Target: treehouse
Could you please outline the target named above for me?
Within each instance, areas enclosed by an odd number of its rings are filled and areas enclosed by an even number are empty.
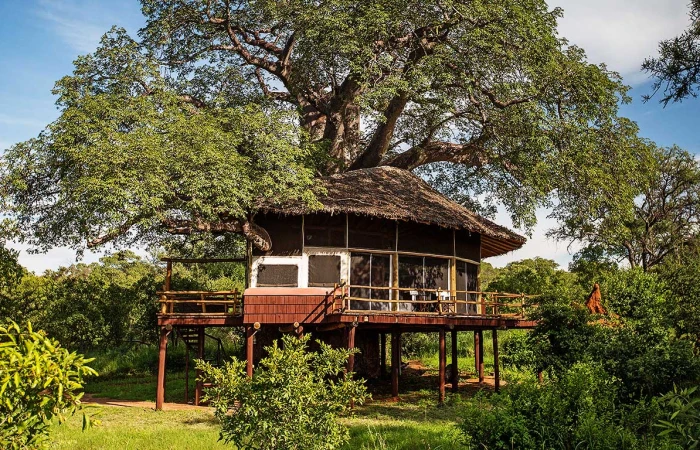
[[[206,326],[245,327],[247,368],[250,375],[265,346],[284,333],[312,333],[317,338],[337,346],[357,347],[361,351],[348,362],[348,369],[369,377],[386,376],[386,336],[391,335],[390,373],[393,396],[398,398],[402,332],[438,332],[440,341],[439,399],[443,399],[447,381],[456,392],[458,385],[457,370],[452,370],[451,380],[445,380],[446,364],[445,333],[452,333],[452,365],[457,368],[457,332],[473,332],[475,336],[475,365],[479,379],[483,381],[483,330],[493,330],[496,389],[499,383],[497,329],[530,328],[535,324],[525,316],[530,300],[524,295],[480,291],[479,267],[482,260],[518,249],[526,242],[523,237],[476,214],[443,196],[410,172],[388,166],[354,171],[321,179],[326,192],[318,197],[322,207],[312,209],[301,204],[264,205],[253,219],[271,245],[255,247],[249,243],[246,257],[236,261],[246,265],[247,287],[242,294],[235,291],[176,291],[171,288],[172,263],[204,262],[199,260],[167,260],[167,273],[164,291],[159,293],[161,306],[158,322],[161,329],[161,340],[157,407],[161,406],[164,398],[165,354],[169,334],[174,331],[202,357]],[[202,384],[198,382],[195,393],[195,404],[199,402]],[[233,260],[207,260],[213,263]]]

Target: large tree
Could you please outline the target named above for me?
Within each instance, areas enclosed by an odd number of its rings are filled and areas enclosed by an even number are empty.
[[[147,22],[136,41],[117,28],[106,35],[96,53],[77,59],[74,73],[57,82],[61,117],[36,139],[15,146],[4,156],[4,204],[22,233],[38,246],[64,244],[76,246],[158,239],[165,234],[190,234],[196,232],[243,232],[259,246],[270,246],[269,238],[249,220],[261,198],[274,202],[299,197],[312,204],[311,177],[382,165],[421,170],[448,194],[506,206],[517,225],[533,225],[536,206],[566,204],[552,200],[574,198],[593,205],[633,194],[631,190],[614,186],[613,180],[632,178],[639,146],[636,125],[617,115],[619,102],[628,100],[619,75],[587,62],[583,51],[558,36],[556,26],[562,10],[549,10],[544,0],[387,0],[360,2],[345,0],[312,1],[304,0],[141,0]]]
[[[661,41],[658,46],[658,56],[647,58],[641,67],[654,78],[653,94],[645,97],[647,100],[659,91],[663,92],[660,101],[665,105],[671,102],[681,101],[688,97],[697,97],[697,90],[700,83],[700,0],[690,0],[690,26],[679,35],[671,39]]]
[[[700,165],[693,155],[677,147],[659,148],[652,146],[651,159],[641,164],[646,170],[641,172],[632,186],[638,191],[638,195],[624,203],[618,203],[614,209],[604,209],[593,211],[579,208],[573,215],[570,207],[568,213],[559,216],[559,226],[550,233],[557,238],[580,241],[589,246],[590,251],[600,250],[608,257],[619,260],[625,260],[632,267],[640,267],[646,271],[662,263],[666,258],[681,254],[685,251],[697,249],[700,242]]]

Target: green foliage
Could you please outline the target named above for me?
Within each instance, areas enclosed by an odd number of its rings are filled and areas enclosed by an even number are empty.
[[[502,394],[496,394],[487,399],[480,395],[465,409],[460,427],[468,448],[509,449],[568,449],[581,448],[598,450],[628,448],[648,449],[671,448],[661,439],[654,438],[649,429],[644,430],[627,416],[640,417],[636,407],[618,410],[616,400],[619,381],[610,377],[601,367],[578,363],[567,370],[556,380],[550,380],[540,386],[529,381],[507,386]]]
[[[674,386],[673,390],[662,397],[661,401],[663,406],[668,411],[668,415],[665,419],[660,419],[655,426],[660,430],[659,436],[666,436],[673,442],[685,449],[691,450],[700,448],[700,396],[697,392],[697,386],[685,389],[679,389]]]
[[[660,277],[666,281],[668,292],[667,310],[668,320],[678,336],[682,339],[687,339],[694,343],[696,353],[700,348],[700,285],[697,280],[700,272],[700,253],[694,252],[686,252],[678,260],[669,261],[660,267],[658,272]]]
[[[698,85],[700,81],[700,25],[698,25],[700,17],[700,0],[691,0],[689,4],[690,8],[690,26],[678,36],[659,43],[657,56],[645,59],[642,68],[654,79],[652,96],[658,92],[662,91],[660,102],[666,105],[670,102],[679,102],[689,97],[696,97]],[[649,100],[651,96],[645,96],[645,100]]]
[[[61,114],[39,137],[14,146],[3,155],[2,184],[5,211],[11,215],[20,237],[33,246],[43,250],[60,244],[80,249],[112,241],[119,244],[157,244],[167,235],[211,231],[242,231],[241,225],[263,198],[278,202],[297,198],[311,203],[314,198],[310,190],[313,172],[307,165],[311,151],[285,111],[269,111],[259,105],[242,104],[220,108],[212,98],[212,108],[199,110],[170,90],[154,55],[143,49],[122,30],[114,29],[102,38],[101,47],[93,55],[81,56],[76,60],[74,73],[58,81],[55,87]]]
[[[543,294],[570,297],[582,296],[583,292],[576,282],[576,277],[570,273],[560,269],[557,263],[552,260],[537,257],[528,259],[512,262],[502,269],[498,270],[497,274],[485,289],[491,291],[532,294],[537,295]]]
[[[584,204],[578,209],[568,209],[565,214],[554,213],[560,224],[549,233],[557,238],[582,242],[614,260],[626,260],[631,267],[641,267],[648,270],[662,263],[665,259],[678,254],[687,248],[698,247],[698,212],[700,208],[700,165],[694,155],[677,147],[659,148],[647,142],[647,149],[638,153],[638,174],[628,187],[635,194],[621,202],[591,211]]]
[[[86,365],[90,361],[75,353],[71,353],[60,346],[56,340],[48,338],[43,331],[35,332],[29,322],[24,329],[12,321],[8,325],[0,327],[0,447],[7,449],[24,449],[47,448],[49,429],[54,418],[60,422],[80,409],[84,376],[97,375],[95,371]],[[83,417],[84,428],[89,425],[90,419]]]
[[[242,449],[336,449],[349,439],[348,430],[336,418],[348,410],[351,400],[361,405],[367,397],[363,380],[354,380],[351,373],[344,373],[345,363],[352,351],[344,349],[334,349],[320,341],[318,352],[308,352],[307,347],[310,337],[306,335],[298,339],[290,335],[282,337],[281,346],[277,341],[271,346],[266,348],[268,355],[259,362],[251,379],[247,377],[245,371],[246,361],[234,360],[219,368],[202,361],[197,361],[197,367],[203,371],[202,378],[213,382],[214,386],[207,391],[206,396],[216,409],[216,415],[222,424],[221,439]]]

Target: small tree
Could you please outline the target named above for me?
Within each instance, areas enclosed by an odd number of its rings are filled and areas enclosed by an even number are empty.
[[[43,331],[33,332],[30,322],[24,330],[14,322],[10,322],[6,327],[0,327],[0,449],[39,449],[47,447],[49,430],[52,419],[57,418],[61,423],[66,416],[74,414],[80,408],[81,402],[83,377],[98,374],[85,364],[91,362],[82,356],[60,347],[57,341],[48,338]],[[90,420],[84,416],[83,427],[90,425]]]
[[[247,377],[245,371],[245,361],[233,360],[220,369],[202,361],[197,361],[197,367],[203,371],[203,378],[213,381],[215,387],[208,390],[204,399],[211,401],[222,424],[220,439],[241,449],[277,450],[288,449],[336,449],[348,440],[349,434],[346,428],[337,421],[338,416],[347,410],[351,401],[361,404],[367,398],[366,389],[362,380],[353,379],[352,374],[344,371],[345,362],[353,351],[342,349],[334,349],[320,341],[318,352],[307,352],[309,339],[307,335],[301,338],[283,336],[281,346],[276,342],[266,349],[269,355],[261,360],[252,378]]]

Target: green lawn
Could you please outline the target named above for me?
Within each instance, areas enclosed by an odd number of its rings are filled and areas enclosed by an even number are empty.
[[[209,410],[166,411],[158,412],[148,408],[109,406],[90,406],[85,410],[88,414],[97,416],[102,424],[84,432],[81,431],[81,417],[73,417],[64,424],[55,426],[53,431],[54,449],[103,449],[107,450],[150,449],[207,449],[230,448],[218,442],[218,423]],[[432,389],[404,394],[400,403],[376,401],[364,406],[356,408],[351,416],[341,420],[350,427],[351,440],[346,449],[460,449],[458,434],[454,425],[458,420],[458,407],[451,405],[459,401],[448,401],[445,406],[438,407],[435,402],[435,393]]]

